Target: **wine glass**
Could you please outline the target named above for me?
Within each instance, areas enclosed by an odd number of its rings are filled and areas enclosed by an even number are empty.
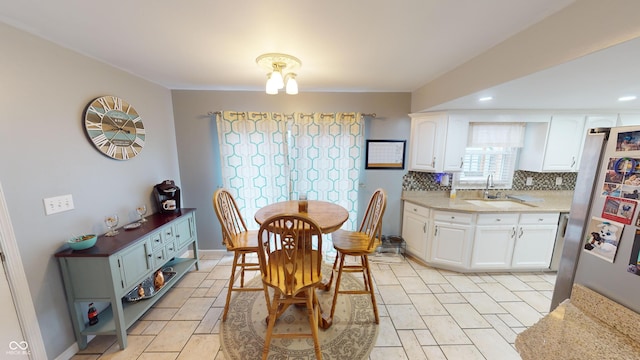
[[[117,214],[110,214],[112,215],[107,215],[104,220],[105,223],[109,230],[105,235],[106,236],[114,236],[118,234],[118,230],[114,230],[113,228],[114,228],[118,225],[119,219]]]
[[[136,209],[136,211],[140,217],[140,218],[139,222],[142,223],[147,221],[148,220],[144,218],[144,216],[147,212],[147,208],[145,204],[141,204],[143,205],[139,205]]]

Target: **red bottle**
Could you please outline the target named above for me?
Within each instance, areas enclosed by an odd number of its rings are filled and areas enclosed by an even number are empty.
[[[90,303],[89,306],[88,313],[89,325],[93,325],[97,324],[99,320],[98,317],[98,313],[97,309],[93,306],[93,303]]]

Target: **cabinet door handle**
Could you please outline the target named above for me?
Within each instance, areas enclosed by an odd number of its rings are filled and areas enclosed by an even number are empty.
[[[434,232],[434,236],[437,236],[438,232],[438,228],[436,225]]]
[[[516,234],[516,228],[514,227],[513,226],[512,231],[511,238],[514,238]]]
[[[460,169],[462,169],[464,164],[464,157],[461,157],[460,165]]]
[[[521,238],[523,234],[523,230],[524,229],[520,228],[520,232],[519,233],[518,238]]]
[[[431,166],[434,167],[435,167],[436,157],[434,156],[432,160],[432,162]]]
[[[501,218],[497,218],[496,221],[499,222],[501,221]]]
[[[423,224],[423,233],[426,233],[426,224],[427,223]]]
[[[177,233],[176,238],[179,238],[180,236],[180,234],[178,234]]]
[[[576,159],[574,155],[572,158],[572,162],[571,167],[574,167],[576,163]]]
[[[152,256],[152,254],[148,254],[148,257],[151,258]]]

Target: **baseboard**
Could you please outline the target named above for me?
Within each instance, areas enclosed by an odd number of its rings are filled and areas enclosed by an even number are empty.
[[[80,351],[79,347],[76,341],[73,344],[62,353],[55,358],[54,360],[69,360]],[[87,343],[88,343],[96,336],[94,335],[91,335],[87,336]]]

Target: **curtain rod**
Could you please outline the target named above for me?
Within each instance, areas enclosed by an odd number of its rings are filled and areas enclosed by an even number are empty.
[[[206,114],[209,116],[217,115],[221,115],[223,113],[220,111],[210,111]],[[360,116],[367,117],[376,118],[376,113],[364,113]],[[236,115],[240,115],[245,113],[243,112],[242,112],[233,113]]]

